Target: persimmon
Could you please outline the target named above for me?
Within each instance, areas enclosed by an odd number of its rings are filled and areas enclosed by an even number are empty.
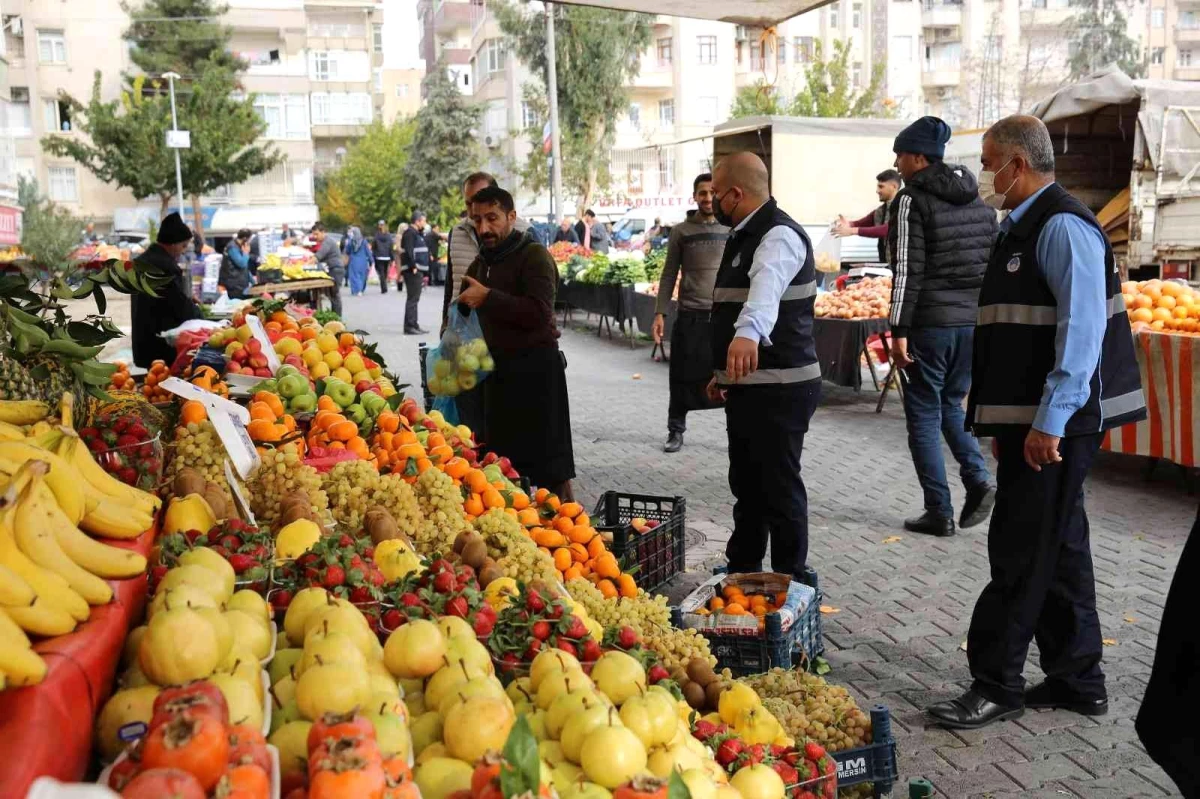
[[[142,759],[144,768],[179,768],[193,775],[205,790],[211,790],[221,778],[229,758],[230,746],[225,726],[213,716],[184,712],[161,725],[147,736]]]
[[[444,464],[454,457],[453,449],[447,445],[443,445],[426,447],[430,458],[440,464]]]
[[[446,445],[446,440],[442,434],[437,432],[430,432],[426,439],[425,443],[428,449],[432,450],[437,447]]]
[[[725,600],[720,597],[713,597],[709,602],[709,609],[715,611],[724,609],[726,605]]]
[[[481,496],[477,493],[471,493],[464,502],[464,511],[468,514],[478,517],[485,511]]]
[[[458,457],[449,457],[443,464],[444,472],[453,478],[462,479],[470,470],[470,465],[464,458]]]
[[[556,531],[544,528],[535,528],[531,532],[531,536],[536,544],[553,548],[566,547],[569,542],[559,533]]]
[[[418,443],[407,443],[400,446],[397,453],[402,458],[424,458],[426,453],[423,447]]]
[[[280,440],[281,436],[278,428],[273,421],[269,421],[262,419],[253,419],[246,427],[248,433],[253,441],[264,442],[275,442]]]
[[[360,458],[366,460],[370,459],[371,455],[365,439],[357,435],[355,435],[346,442],[346,449],[355,453]]]
[[[529,528],[535,527],[539,524],[540,520],[536,510],[527,507],[518,511],[518,520],[524,527]],[[517,508],[514,503],[514,508]]]
[[[605,598],[616,598],[620,595],[618,590],[611,580],[602,579],[597,582],[597,587]]]
[[[259,391],[254,394],[252,402],[261,402],[267,404],[275,414],[277,416],[281,416],[285,413],[285,409],[279,395],[265,391]]]
[[[427,458],[421,457],[416,459],[416,465],[418,474],[422,474],[432,468],[433,468],[433,463]]]
[[[587,544],[594,539],[599,538],[596,534],[594,530],[589,527],[577,526],[573,526],[566,534],[569,539],[574,543]]]
[[[553,559],[555,567],[561,572],[566,572],[572,566],[574,562],[572,554],[568,548],[561,547],[553,551]]]
[[[598,536],[593,536],[585,545],[591,558],[598,558],[607,552],[602,538]]]
[[[584,511],[582,507],[579,503],[573,502],[569,502],[567,503],[563,503],[558,509],[559,514],[568,518],[573,519]]]
[[[276,420],[277,415],[273,409],[266,402],[258,401],[252,401],[248,408],[250,416],[252,420],[264,420],[272,423]]]
[[[353,333],[343,332],[338,336],[338,343],[339,347],[353,347],[357,345],[358,341],[357,337]]]
[[[563,577],[564,581],[569,581],[573,579],[583,577],[582,567],[578,564],[573,564],[568,569],[563,572]]]
[[[611,554],[607,552],[596,558],[595,570],[601,577],[609,579],[616,579],[620,574],[620,568],[615,558]]]
[[[639,775],[615,789],[612,794],[612,799],[666,799],[668,791],[667,781],[649,776]]]
[[[218,783],[214,796],[218,799],[268,799],[270,795],[270,780],[265,770],[257,764],[233,765],[227,770]]]
[[[535,493],[534,500],[538,505],[543,504],[550,495],[549,489],[543,488],[539,488]]]
[[[392,433],[396,432],[400,428],[399,415],[392,411],[382,411],[376,418],[375,424],[377,429],[385,432]]]
[[[561,533],[568,534],[575,525],[570,518],[563,516],[558,516],[553,521],[553,527]]]
[[[512,493],[512,507],[520,511],[528,509],[530,505],[530,499],[523,491],[517,491]]]
[[[506,504],[503,497],[500,492],[493,488],[489,488],[482,492],[482,500],[485,507],[489,509],[496,508],[504,508]]]
[[[358,425],[352,421],[346,420],[342,420],[331,424],[327,430],[329,437],[336,441],[346,442],[358,435]]]
[[[340,413],[340,408],[334,400],[327,395],[322,395],[318,397],[317,406],[317,410],[328,410],[336,413]]]
[[[584,513],[580,513],[573,518],[573,521],[576,526],[591,527],[589,514]]]
[[[207,419],[207,411],[205,406],[197,400],[188,400],[183,404],[180,414],[180,420],[181,424],[201,423]]]
[[[575,543],[570,543],[569,548],[576,562],[583,563],[589,559],[588,553],[585,547],[581,544]]]

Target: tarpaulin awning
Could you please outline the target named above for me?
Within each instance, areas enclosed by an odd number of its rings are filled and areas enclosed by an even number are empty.
[[[721,21],[756,27],[767,27],[800,14],[828,4],[832,0],[720,0],[653,0],[590,0],[586,2],[569,2],[568,4],[593,6],[625,11]]]

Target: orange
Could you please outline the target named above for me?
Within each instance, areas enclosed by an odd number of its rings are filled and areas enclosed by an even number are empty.
[[[1134,297],[1134,305],[1138,308],[1151,308],[1154,304],[1154,300],[1151,296],[1144,294],[1139,294]]]
[[[424,458],[426,453],[423,447],[418,443],[412,443],[410,444],[404,444],[399,447],[397,453],[402,458]]]
[[[537,527],[540,520],[536,511],[531,508],[525,508],[518,511],[518,521],[527,528]],[[514,502],[514,508],[516,507]]]
[[[1152,312],[1152,319],[1155,321],[1160,321],[1165,322],[1173,318],[1172,311],[1161,307],[1157,307]]]
[[[269,333],[271,332],[280,333],[282,332],[282,326],[280,322],[272,320],[267,322],[263,326],[265,331]]]
[[[621,574],[617,579],[617,584],[620,595],[624,598],[636,598],[638,594],[636,583],[632,575],[626,574]]]
[[[313,326],[309,325],[305,325],[300,328],[300,333],[302,341],[307,341],[316,339],[318,335],[318,330]]]
[[[491,488],[486,476],[480,469],[472,469],[468,471],[463,479],[472,492],[481,493]]]
[[[336,441],[345,442],[358,435],[358,426],[354,422],[347,420],[341,420],[330,425],[327,431],[332,439]]]
[[[1177,305],[1173,310],[1173,317],[1178,320],[1187,319],[1189,314],[1189,307],[1185,305]]]
[[[615,585],[610,580],[602,579],[597,584],[597,588],[601,591],[602,595],[607,598],[618,598],[619,592]]]
[[[485,509],[483,504],[482,499],[478,493],[471,493],[464,502],[464,511],[468,514],[475,516],[482,515]]]
[[[207,412],[205,406],[200,402],[196,400],[189,400],[184,403],[181,409],[180,420],[182,424],[198,423],[207,420]]]
[[[550,493],[545,500],[545,504],[552,510],[557,512],[560,508],[560,501],[558,497]]]
[[[504,508],[506,505],[502,495],[495,489],[489,488],[483,492],[482,497],[484,506],[489,509],[494,508]]]
[[[470,468],[469,463],[464,459],[460,457],[451,457],[444,464],[444,469],[446,473],[453,478],[461,479],[469,472]]]
[[[568,518],[573,519],[580,514],[583,510],[582,506],[578,503],[573,502],[569,502],[561,505],[558,510],[559,514]]]
[[[566,572],[573,564],[573,559],[570,550],[565,547],[561,547],[553,551],[553,558],[555,566],[560,572]]]
[[[1177,303],[1175,296],[1165,294],[1157,299],[1156,306],[1159,308],[1172,309],[1176,307]]]
[[[343,332],[338,336],[338,343],[339,347],[353,347],[357,345],[357,338],[353,333]]]
[[[1153,321],[1153,312],[1147,307],[1139,307],[1131,311],[1129,315],[1132,322],[1141,322],[1148,323]]]
[[[787,600],[787,591],[776,592],[774,603],[778,606],[781,606],[785,604]]]
[[[743,615],[747,614],[745,607],[736,602],[731,602],[725,607],[725,612],[734,615]]]
[[[709,608],[712,610],[719,610],[725,608],[725,601],[720,597],[713,597],[709,602]]]
[[[535,502],[539,504],[544,503],[551,493],[547,489],[543,488],[539,488],[535,493],[534,498]]]
[[[432,432],[427,436],[426,447],[431,451],[437,447],[445,445],[447,443],[444,437],[440,433]]]
[[[722,594],[727,600],[731,594],[741,594],[741,589],[735,585],[730,585],[726,585],[722,590]]]
[[[270,315],[269,320],[281,325],[291,321],[291,317],[283,310],[277,310]]]

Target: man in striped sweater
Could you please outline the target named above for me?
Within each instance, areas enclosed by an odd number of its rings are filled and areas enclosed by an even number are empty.
[[[910,451],[924,498],[924,513],[903,523],[910,532],[947,536],[955,534],[955,523],[942,452],[943,436],[958,463],[966,497],[958,522],[964,529],[986,521],[996,497],[992,480],[976,439],[965,429],[963,402],[970,386],[973,338],[980,289],[997,229],[996,213],[980,200],[976,179],[966,167],[947,165],[942,159],[952,131],[943,120],[927,115],[903,130],[894,141],[895,165],[906,183],[892,202],[888,252],[892,254],[894,272],[890,318],[895,364],[904,369],[909,382],[904,397]]]

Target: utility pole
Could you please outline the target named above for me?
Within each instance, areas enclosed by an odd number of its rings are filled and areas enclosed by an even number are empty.
[[[547,80],[548,108],[551,136],[552,171],[551,176],[551,199],[553,222],[557,223],[563,216],[561,208],[563,201],[561,145],[558,114],[555,30],[552,3],[545,2],[546,24],[547,62]]]
[[[178,212],[182,219],[184,215],[184,197],[182,179],[180,153],[181,145],[177,142],[168,142],[174,151],[175,168],[178,198]],[[178,135],[178,126],[174,82],[182,76],[173,72],[168,72],[163,75],[168,81],[172,116],[172,133]]]

